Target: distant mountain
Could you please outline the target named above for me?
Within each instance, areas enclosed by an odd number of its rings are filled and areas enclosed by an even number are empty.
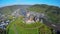
[[[2,14],[9,15],[13,12],[18,9],[24,9],[29,7],[31,5],[13,5],[11,6],[1,7],[0,10],[1,15]]]

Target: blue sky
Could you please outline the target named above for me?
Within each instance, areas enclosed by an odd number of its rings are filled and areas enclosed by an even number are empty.
[[[40,4],[45,4],[50,5],[59,6],[60,8],[60,0],[0,0],[0,7],[2,7],[12,5],[29,5]]]

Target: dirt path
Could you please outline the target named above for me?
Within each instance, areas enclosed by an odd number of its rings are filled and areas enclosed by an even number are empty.
[[[14,23],[14,32],[17,34],[18,34],[18,32],[16,28],[16,25]]]

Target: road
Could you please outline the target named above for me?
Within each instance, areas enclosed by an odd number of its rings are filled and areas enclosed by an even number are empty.
[[[60,32],[60,24],[53,23],[48,21],[49,20],[43,19],[43,23],[49,27],[53,28],[51,29],[59,30]]]

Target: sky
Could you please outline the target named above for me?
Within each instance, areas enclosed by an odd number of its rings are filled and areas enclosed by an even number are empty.
[[[8,6],[13,5],[30,5],[39,4],[43,4],[52,5],[60,7],[60,0],[0,0],[0,7]]]

